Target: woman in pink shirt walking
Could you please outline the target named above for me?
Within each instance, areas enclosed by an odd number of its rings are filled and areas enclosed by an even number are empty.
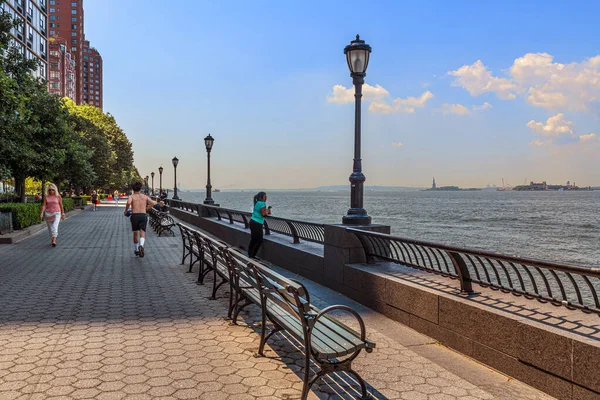
[[[49,184],[43,202],[40,217],[41,219],[45,219],[51,236],[51,246],[55,248],[58,234],[58,228],[60,220],[64,220],[65,216],[62,198],[58,193],[57,185],[53,184]]]

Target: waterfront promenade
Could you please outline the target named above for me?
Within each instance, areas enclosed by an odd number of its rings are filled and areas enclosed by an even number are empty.
[[[88,209],[61,223],[57,248],[50,248],[47,232],[43,231],[16,244],[0,246],[0,399],[247,399],[261,398],[296,399],[300,396],[303,358],[294,342],[286,334],[277,334],[264,357],[254,357],[259,338],[257,331],[258,309],[249,309],[237,327],[224,320],[227,310],[227,295],[221,292],[217,300],[209,300],[210,286],[196,286],[194,274],[186,274],[186,266],[179,265],[181,254],[181,237],[157,237],[149,232],[144,259],[134,257],[129,222],[122,214],[123,208],[108,204],[93,212]],[[373,396],[379,399],[434,400],[519,399],[544,400],[552,398],[438,345],[434,341],[380,315],[326,288],[303,279],[317,306],[341,303],[350,304],[364,316],[369,336],[378,346],[372,354],[361,354],[354,367],[365,379]],[[330,399],[350,398],[356,394],[343,375],[314,386],[310,398]]]

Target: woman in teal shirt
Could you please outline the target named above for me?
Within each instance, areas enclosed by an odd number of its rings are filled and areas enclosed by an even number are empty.
[[[251,239],[248,248],[248,256],[251,258],[255,258],[263,241],[263,231],[264,217],[271,214],[270,207],[268,209],[266,205],[267,196],[265,192],[260,192],[254,196],[254,204],[253,211],[250,223]]]

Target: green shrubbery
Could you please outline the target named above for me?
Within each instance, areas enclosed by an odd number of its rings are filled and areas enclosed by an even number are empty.
[[[65,213],[70,211],[74,209],[75,207],[75,203],[74,198],[63,198],[63,206]]]
[[[88,204],[88,202],[91,202],[91,196],[83,195],[79,196],[74,196],[70,198],[74,200],[79,199],[81,199],[81,205],[84,206]],[[63,201],[65,200],[64,198]]]
[[[0,209],[10,210],[12,213],[13,230],[19,230],[40,223],[41,203],[6,203],[4,204],[0,204]]]
[[[30,203],[0,203],[0,209],[12,211],[12,216],[13,230],[20,230],[43,222],[40,218],[42,203],[40,202],[34,202]],[[75,209],[75,203],[74,198],[63,198],[63,206],[65,213],[66,213]],[[85,199],[82,199],[82,205],[86,205],[87,203]]]

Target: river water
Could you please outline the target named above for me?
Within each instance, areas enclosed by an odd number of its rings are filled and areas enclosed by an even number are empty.
[[[366,209],[374,223],[391,225],[392,235],[462,247],[493,251],[504,254],[588,266],[600,266],[600,191],[497,192],[479,191],[366,191],[364,200]],[[340,223],[349,206],[349,191],[270,191],[267,197],[274,216],[321,223]],[[251,212],[253,192],[228,192],[213,193],[213,199],[223,207]],[[179,197],[188,202],[203,203],[205,192],[180,192]]]

